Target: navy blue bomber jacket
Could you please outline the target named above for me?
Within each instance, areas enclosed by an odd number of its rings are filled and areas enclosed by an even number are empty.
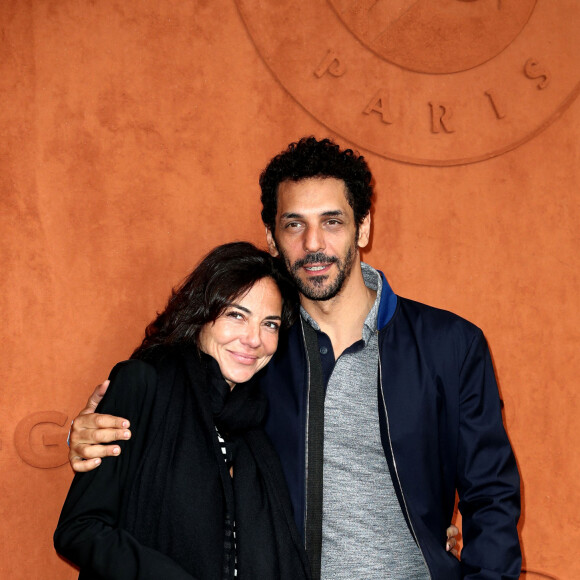
[[[384,278],[378,318],[380,359],[378,397],[381,436],[386,458],[403,513],[434,580],[475,579],[484,580],[519,579],[521,558],[517,527],[520,510],[520,483],[515,459],[503,425],[499,395],[489,351],[483,333],[474,325],[452,313],[427,306],[395,295]],[[304,536],[307,481],[307,431],[310,372],[300,319],[292,328],[262,376],[262,386],[269,400],[270,408],[266,430],[280,456],[290,492],[297,526]],[[452,518],[456,489],[462,518],[463,550],[461,564],[445,550],[445,531]]]

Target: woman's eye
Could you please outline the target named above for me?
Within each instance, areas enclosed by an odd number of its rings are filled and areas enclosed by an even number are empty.
[[[277,331],[279,330],[280,326],[277,322],[267,321],[265,324],[266,327],[272,330]]]
[[[243,315],[239,312],[237,311],[231,311],[226,314],[227,317],[230,317],[234,319],[239,320],[243,319]]]

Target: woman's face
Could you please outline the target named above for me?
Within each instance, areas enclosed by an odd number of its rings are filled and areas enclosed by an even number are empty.
[[[230,386],[247,381],[270,361],[277,347],[279,331],[281,323],[282,299],[276,283],[270,278],[263,278],[255,283],[245,295],[234,300],[214,322],[206,324],[201,331],[199,341],[201,350],[214,358],[218,363],[223,376]]]

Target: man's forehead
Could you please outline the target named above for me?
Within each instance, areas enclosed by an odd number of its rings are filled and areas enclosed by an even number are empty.
[[[319,212],[342,211],[348,204],[346,185],[344,181],[331,177],[315,177],[295,181],[287,180],[279,184],[278,193],[278,213],[299,213],[306,211],[318,210]]]
[[[317,215],[327,218],[334,217],[341,217],[346,215],[345,211],[341,209],[323,210],[318,212]],[[307,213],[311,212],[287,211],[280,214],[280,219],[282,220],[295,219],[303,217]]]

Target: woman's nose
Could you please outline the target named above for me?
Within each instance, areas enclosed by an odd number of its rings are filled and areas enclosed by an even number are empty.
[[[260,328],[258,324],[254,324],[250,323],[246,328],[246,330],[242,338],[242,342],[247,345],[251,347],[255,348],[259,346],[261,342],[260,333]]]

